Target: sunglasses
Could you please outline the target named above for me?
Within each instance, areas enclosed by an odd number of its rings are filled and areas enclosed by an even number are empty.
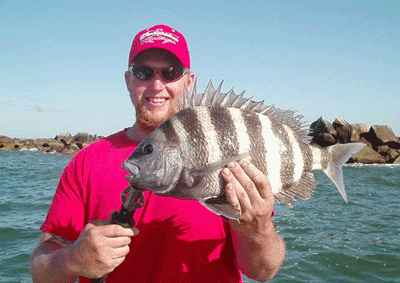
[[[143,80],[148,80],[154,77],[156,73],[160,74],[163,80],[168,81],[168,82],[176,80],[182,77],[186,72],[187,71],[183,68],[179,67],[171,67],[159,69],[147,67],[148,66],[142,66],[134,65],[130,67],[129,66],[129,71],[133,73],[138,79]]]

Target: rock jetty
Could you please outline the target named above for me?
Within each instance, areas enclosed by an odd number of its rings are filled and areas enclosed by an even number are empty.
[[[350,124],[342,118],[337,118],[331,123],[323,117],[321,117],[310,125],[310,134],[312,137],[312,143],[325,147],[339,143],[348,143],[361,142],[366,144],[367,146],[354,156],[347,162],[352,163],[356,162],[365,164],[378,163],[400,164],[400,138],[395,135],[390,126],[384,125],[374,125],[369,128],[364,124]],[[68,154],[73,155],[86,146],[104,137],[81,132],[73,136],[69,132],[59,134],[53,139],[24,139],[12,138],[0,135],[0,151],[3,150],[13,151],[26,149],[31,150],[37,150],[41,152],[51,153]]]
[[[90,144],[104,137],[101,136],[93,135],[87,133],[79,132],[73,136],[67,132],[58,134],[55,138],[33,139],[24,139],[12,138],[5,136],[0,135],[0,150],[12,151],[23,150],[37,150],[41,152],[48,153],[56,153],[61,154],[72,155],[76,153],[81,149]]]
[[[369,128],[364,124],[350,124],[342,118],[337,118],[331,123],[327,121],[324,117],[321,117],[310,125],[311,134],[309,134],[313,137],[312,142],[324,147],[339,143],[348,143],[361,142],[368,145],[352,157],[348,162],[350,163],[354,162],[366,164],[378,163],[400,164],[400,138],[396,136],[390,126],[386,125],[374,125]]]

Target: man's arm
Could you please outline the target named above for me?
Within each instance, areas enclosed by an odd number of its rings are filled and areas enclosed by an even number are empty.
[[[34,250],[31,259],[31,271],[33,282],[39,282],[43,283],[50,282],[74,282],[80,276],[88,278],[99,278],[109,273],[122,263],[129,251],[129,246],[132,236],[139,234],[136,228],[129,229],[113,224],[110,225],[110,219],[103,221],[98,221],[87,224],[78,239],[74,243],[61,237],[47,233],[42,235],[37,246]]]
[[[39,241],[32,254],[30,265],[33,282],[69,282],[73,283],[78,278],[77,274],[74,274],[68,263],[68,248],[71,244],[69,241],[61,237],[47,233],[43,233],[40,238]]]
[[[283,262],[285,255],[285,245],[283,240],[277,233],[274,227],[272,219],[272,214],[274,203],[274,197],[272,193],[270,185],[266,176],[254,166],[246,162],[240,165],[236,163],[231,163],[223,170],[222,175],[227,183],[226,190],[227,199],[232,205],[241,209],[241,217],[240,221],[230,221],[232,234],[232,239],[239,267],[245,275],[252,279],[259,281],[267,281],[275,276]]]

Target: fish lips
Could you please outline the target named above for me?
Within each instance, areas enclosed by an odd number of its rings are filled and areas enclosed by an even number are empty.
[[[140,171],[140,167],[128,161],[125,161],[122,166],[122,168],[126,171],[131,173],[124,178],[129,182],[131,186],[137,187],[142,190],[148,190],[161,195],[167,193],[169,190],[169,188],[165,189],[166,188],[161,188],[161,184],[155,185],[157,184],[147,184],[142,180],[147,179],[154,180],[158,179],[155,173],[153,178],[149,178],[149,176],[142,176]]]

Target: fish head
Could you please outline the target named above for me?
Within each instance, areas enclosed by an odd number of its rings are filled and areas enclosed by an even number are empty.
[[[122,168],[130,173],[126,178],[130,183],[131,185],[143,190],[148,190],[160,195],[167,194],[175,185],[182,169],[182,161],[180,155],[179,145],[176,140],[171,140],[167,138],[160,128],[158,128],[145,138],[127,160],[123,163]]]

